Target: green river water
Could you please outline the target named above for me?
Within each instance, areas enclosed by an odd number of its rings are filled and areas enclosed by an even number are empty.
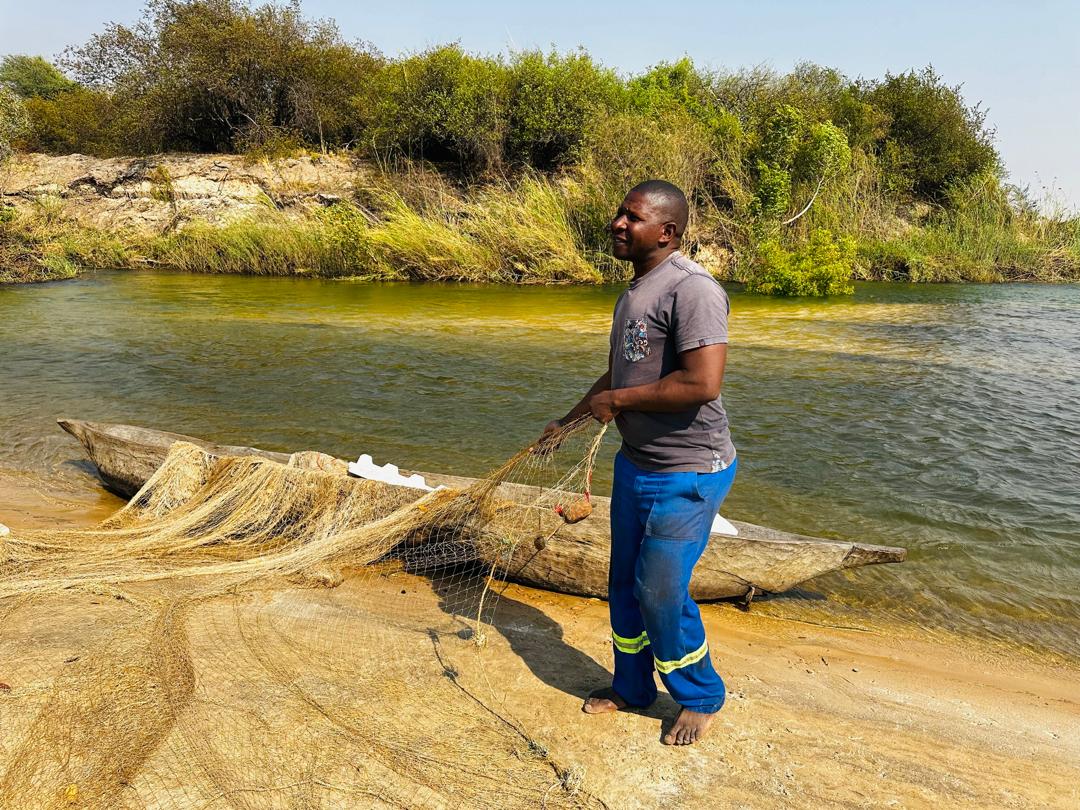
[[[906,546],[910,561],[819,578],[800,591],[755,604],[755,609],[799,619],[853,624],[890,620],[919,633],[958,632],[1080,657],[1080,288],[1073,286],[922,286],[861,284],[854,297],[823,301],[778,301],[732,292],[731,344],[724,396],[740,458],[739,476],[724,511],[727,516],[806,534]],[[27,471],[94,487],[78,446],[54,425],[56,416],[127,422],[276,450],[318,449],[351,459],[363,452],[404,467],[479,476],[535,437],[546,421],[565,412],[602,370],[616,286],[540,288],[330,282],[315,280],[116,272],[48,285],[0,287],[0,469]],[[618,445],[614,430],[605,448],[607,462]],[[610,484],[605,468],[597,490]]]

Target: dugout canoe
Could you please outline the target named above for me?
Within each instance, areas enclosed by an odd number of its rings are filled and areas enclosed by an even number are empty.
[[[830,540],[800,535],[733,520],[739,536],[713,535],[695,571],[690,590],[695,599],[708,600],[740,597],[748,601],[758,593],[781,593],[815,577],[838,570],[877,564],[902,562],[907,556],[904,548]],[[251,447],[219,445],[190,436],[124,424],[58,419],[58,424],[82,444],[108,490],[129,499],[162,463],[172,443],[179,440],[193,443],[216,455],[260,456],[285,464],[290,455]],[[559,539],[539,550],[523,542],[507,567],[515,581],[558,592],[606,598],[607,576],[609,499],[594,495],[592,517],[559,531]],[[421,473],[429,484],[461,488],[475,483],[476,479],[427,472]],[[506,485],[514,499],[528,499],[528,488]]]

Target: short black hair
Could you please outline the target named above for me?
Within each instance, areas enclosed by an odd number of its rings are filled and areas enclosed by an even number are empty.
[[[680,188],[669,182],[657,179],[651,179],[638,184],[631,189],[629,193],[637,193],[647,197],[659,207],[666,219],[675,223],[676,227],[676,236],[681,238],[688,224],[689,212],[689,205],[685,194]]]

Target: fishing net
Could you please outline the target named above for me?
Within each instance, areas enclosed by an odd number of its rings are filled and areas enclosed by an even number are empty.
[[[584,787],[581,769],[554,756],[499,704],[482,668],[500,583],[527,551],[558,542],[564,526],[589,516],[591,470],[604,430],[583,420],[514,456],[491,475],[466,487],[424,491],[349,477],[317,454],[296,454],[287,465],[260,458],[217,457],[182,441],[173,445],[164,463],[125,507],[94,530],[20,532],[0,540],[0,807],[308,808],[603,807]]]

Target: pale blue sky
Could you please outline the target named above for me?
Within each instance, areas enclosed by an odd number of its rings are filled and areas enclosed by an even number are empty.
[[[376,3],[335,0],[306,0],[302,5],[306,15],[334,17],[346,39],[367,39],[389,55],[458,40],[468,50],[491,53],[526,47],[586,48],[602,62],[626,73],[686,54],[703,65],[728,68],[764,64],[784,71],[803,59],[834,67],[851,76],[874,77],[932,63],[950,84],[963,84],[967,100],[984,102],[1012,180],[1030,184],[1037,195],[1049,190],[1076,209],[1080,203],[1080,3],[1051,0],[961,2],[910,0],[901,3],[864,0],[721,2],[588,3],[558,0],[532,5],[474,0]],[[0,54],[15,52],[53,56],[69,44],[80,43],[110,20],[129,22],[138,17],[142,0],[44,0],[0,0]]]

